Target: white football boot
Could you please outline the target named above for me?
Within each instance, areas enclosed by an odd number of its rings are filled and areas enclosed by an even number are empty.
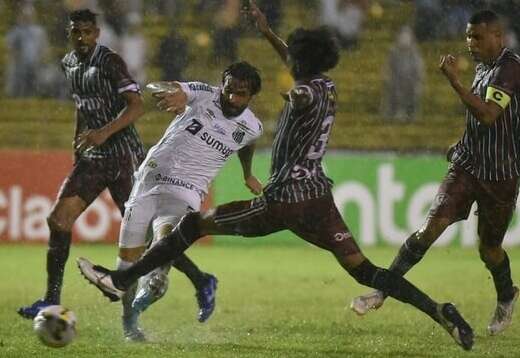
[[[94,285],[107,297],[112,301],[117,301],[121,299],[125,292],[125,291],[118,288],[113,284],[112,278],[110,274],[110,270],[98,265],[94,265],[88,260],[84,258],[77,258],[77,264],[82,274],[90,283]]]
[[[360,316],[364,315],[370,310],[375,310],[379,308],[383,305],[385,298],[383,292],[378,290],[376,290],[367,294],[356,297],[351,301],[350,309]]]
[[[510,301],[506,302],[498,302],[493,316],[487,328],[488,333],[491,335],[495,335],[500,333],[504,330],[511,324],[514,306],[519,296],[520,291],[518,287],[514,286],[514,296]]]

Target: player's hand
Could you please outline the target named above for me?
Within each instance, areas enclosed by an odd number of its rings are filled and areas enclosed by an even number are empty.
[[[457,79],[458,77],[458,69],[457,60],[453,55],[449,54],[447,55],[443,55],[440,59],[439,68],[442,72],[448,79],[448,80],[453,81]]]
[[[108,138],[106,131],[102,128],[98,129],[93,129],[84,131],[79,134],[75,143],[75,150],[80,153],[86,150],[100,145],[104,143]]]
[[[245,184],[253,194],[258,195],[262,193],[263,188],[262,184],[255,176],[251,175],[245,179]]]
[[[256,26],[261,33],[267,33],[270,29],[267,19],[265,15],[258,7],[255,1],[251,0],[249,2],[249,10],[248,14],[255,20],[256,24]]]
[[[187,97],[185,93],[181,91],[176,91],[174,92],[169,91],[165,92],[156,92],[153,96],[159,100],[156,106],[161,110],[172,113],[176,115],[183,113],[185,110],[187,102]]]

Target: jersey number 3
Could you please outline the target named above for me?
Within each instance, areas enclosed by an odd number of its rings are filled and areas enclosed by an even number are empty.
[[[321,128],[320,134],[316,141],[310,148],[307,154],[307,158],[313,160],[321,158],[324,155],[330,132],[332,128],[332,123],[335,117],[331,116],[327,116],[322,123]]]

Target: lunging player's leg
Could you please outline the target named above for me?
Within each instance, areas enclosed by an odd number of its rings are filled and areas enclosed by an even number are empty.
[[[119,300],[124,293],[124,291],[140,278],[153,270],[167,264],[184,253],[184,251],[200,238],[206,235],[235,235],[252,236],[253,231],[258,237],[283,229],[278,223],[275,225],[262,220],[262,215],[266,210],[265,200],[257,199],[249,201],[241,201],[222,205],[202,215],[197,212],[191,212],[185,215],[173,231],[154,245],[133,265],[125,270],[111,271],[98,265],[94,265],[87,260],[82,258],[78,259],[78,266],[85,278],[95,285],[106,296],[112,300]],[[275,220],[280,220],[283,216],[281,212],[271,216]]]
[[[466,350],[472,349],[473,343],[473,332],[470,326],[451,303],[438,304],[427,295],[401,276],[386,269],[381,268],[374,265],[360,253],[344,257],[335,250],[334,252],[336,257],[341,264],[357,282],[366,286],[374,288],[402,302],[407,303],[412,305],[426,314],[441,325],[454,339],[460,346]]]
[[[410,236],[399,249],[398,253],[389,267],[389,271],[396,273],[398,275],[403,276],[422,259],[424,255],[429,248],[448,226],[448,222],[444,220],[437,220],[432,218],[427,221],[424,227]],[[384,292],[377,290],[364,295],[356,297],[351,304],[351,309],[361,316],[371,309],[377,309],[382,306],[387,296]]]
[[[425,313],[445,328],[456,341],[460,345],[465,349],[471,349],[473,342],[473,333],[471,328],[458,312],[452,304],[438,304],[433,300],[401,276],[388,270],[375,266],[363,255],[334,204],[332,197],[323,197],[298,206],[289,206],[285,209],[286,215],[293,216],[289,223],[290,229],[303,239],[320,247],[332,252],[342,267],[359,283],[379,290],[385,294],[393,297],[402,302],[410,304]]]

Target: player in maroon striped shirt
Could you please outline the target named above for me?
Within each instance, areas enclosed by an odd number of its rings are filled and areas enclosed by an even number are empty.
[[[497,306],[487,330],[491,334],[498,334],[510,324],[514,305],[519,295],[519,287],[513,286],[509,259],[501,244],[516,206],[520,171],[520,57],[504,46],[504,30],[497,15],[488,9],[474,14],[469,21],[466,33],[468,49],[472,57],[478,62],[475,78],[470,90],[460,83],[457,71],[456,59],[451,55],[442,56],[440,64],[440,69],[466,107],[466,130],[461,140],[448,151],[448,159],[451,163],[446,176],[440,187],[425,224],[406,240],[390,267],[391,271],[403,275],[419,262],[427,250],[452,223],[466,219],[474,202],[478,205],[479,256],[493,277],[497,295]],[[366,295],[355,298],[351,307],[361,315],[371,309],[376,309],[383,304],[385,295],[379,290]]]
[[[451,303],[438,304],[402,277],[372,264],[362,253],[336,207],[330,190],[331,184],[321,169],[321,163],[334,117],[336,98],[333,82],[321,73],[336,67],[339,57],[338,45],[327,29],[321,28],[313,30],[297,29],[290,34],[287,45],[270,29],[264,16],[251,0],[251,14],[255,19],[260,31],[288,65],[296,82],[295,87],[284,97],[287,103],[280,119],[275,139],[271,177],[263,196],[249,200],[233,202],[219,206],[203,216],[199,213],[188,213],[173,231],[153,247],[133,266],[125,270],[111,271],[99,266],[94,266],[87,259],[78,258],[78,264],[84,276],[112,300],[118,300],[124,293],[129,285],[141,276],[176,257],[203,235],[239,235],[249,237],[266,235],[283,230],[289,230],[308,242],[331,252],[346,271],[360,283],[378,289],[403,302],[411,304],[440,324],[465,349],[471,349],[473,342],[473,331]]]

